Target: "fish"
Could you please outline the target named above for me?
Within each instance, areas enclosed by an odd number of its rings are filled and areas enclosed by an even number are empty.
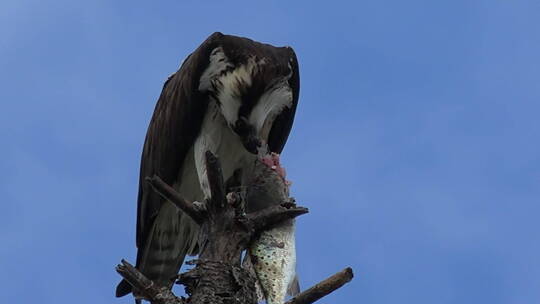
[[[296,274],[295,222],[295,220],[289,220],[272,229],[262,232],[260,236],[249,248],[249,255],[261,289],[265,299],[268,304],[282,304],[287,294],[294,295],[299,292],[299,286]]]
[[[266,299],[267,304],[282,304],[287,294],[296,295],[300,291],[296,269],[295,220],[291,219],[278,224],[271,228],[262,232],[250,245],[247,251],[245,265],[251,267],[258,280],[257,288],[259,300]],[[247,212],[259,211],[270,206],[292,201],[289,197],[289,188],[291,184],[285,177],[285,170],[280,166],[278,154],[273,153],[261,159],[254,166],[254,172],[246,190]]]

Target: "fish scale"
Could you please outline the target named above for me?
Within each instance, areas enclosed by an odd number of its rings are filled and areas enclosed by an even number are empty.
[[[295,246],[295,224],[294,219],[283,223],[279,226],[262,233],[257,241],[254,242],[250,248],[250,255],[252,264],[267,302],[269,304],[278,304],[283,303],[288,290],[294,282],[295,274],[296,255]]]

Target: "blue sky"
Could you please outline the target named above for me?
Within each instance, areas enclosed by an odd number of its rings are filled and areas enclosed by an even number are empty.
[[[0,217],[0,303],[26,303],[98,303],[133,303],[130,298],[115,299],[112,294],[119,279],[113,268],[122,257],[135,261],[134,237],[139,158],[146,129],[164,80],[177,69],[181,61],[215,30],[277,45],[290,45],[296,50],[301,66],[301,96],[295,124],[283,155],[296,199],[312,211],[298,220],[298,268],[304,288],[349,265],[356,273],[354,281],[320,303],[538,303],[540,299],[540,220],[540,119],[540,4],[536,1],[419,1],[280,1],[258,4],[254,1],[162,1],[154,2],[124,1],[10,0],[0,3],[0,141],[0,194],[2,198]]]

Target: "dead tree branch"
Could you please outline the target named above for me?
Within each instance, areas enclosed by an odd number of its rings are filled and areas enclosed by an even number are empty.
[[[310,304],[331,293],[341,287],[345,284],[351,281],[353,277],[353,273],[352,268],[348,267],[343,270],[320,282],[313,286],[307,290],[297,295],[290,300],[284,304]]]
[[[225,184],[223,180],[222,168],[219,159],[215,156],[210,151],[206,151],[205,156],[205,161],[207,172],[207,179],[209,184],[211,196],[211,203],[212,207],[219,209],[223,208],[225,204],[226,198]]]
[[[181,298],[175,296],[169,288],[158,286],[146,277],[132,265],[126,261],[122,259],[121,264],[116,266],[116,271],[134,287],[144,298],[149,299],[154,304],[186,304]]]
[[[195,268],[179,276],[179,283],[185,285],[187,293],[191,296],[189,302],[194,304],[203,303],[220,303],[253,304],[257,302],[255,291],[256,278],[248,270],[241,268],[241,257],[242,253],[257,234],[280,222],[292,219],[308,212],[308,208],[298,207],[293,202],[287,202],[248,214],[244,214],[240,195],[231,195],[227,197],[220,163],[218,158],[208,151],[205,156],[207,173],[207,178],[211,192],[211,198],[205,202],[205,207],[201,208],[193,203],[186,200],[171,187],[164,182],[157,176],[146,179],[155,191],[172,202],[199,224],[204,238],[200,244],[201,248],[199,259],[194,262]],[[184,303],[182,299],[177,297],[167,288],[157,286],[131,265],[123,260],[121,265],[117,265],[117,272],[127,280],[139,294],[152,303],[169,303],[173,304]]]
[[[154,191],[158,193],[164,198],[170,201],[176,205],[180,209],[190,216],[197,224],[202,224],[205,216],[204,208],[198,207],[193,203],[184,199],[181,195],[170,186],[163,181],[159,176],[155,175],[152,177],[146,177],[146,181],[150,184]]]
[[[227,198],[219,159],[208,151],[206,155],[207,177],[211,191],[211,197],[202,208],[185,199],[157,176],[146,178],[154,190],[181,209],[200,225],[205,237],[199,259],[192,262],[197,267],[179,276],[178,283],[185,285],[187,294],[191,296],[189,303],[216,303],[253,304],[257,302],[255,291],[256,278],[239,264],[241,255],[255,235],[281,222],[292,219],[308,212],[308,208],[298,207],[292,201],[247,214],[243,213],[240,195],[232,195]],[[174,295],[170,289],[156,285],[128,262],[124,260],[117,266],[116,271],[129,282],[138,293],[153,304],[186,304],[185,300]],[[353,279],[352,268],[347,268],[290,299],[286,304],[310,304],[327,295]]]
[[[254,226],[251,228],[257,231],[261,231],[266,230],[272,226],[284,221],[298,216],[309,212],[307,208],[301,207],[297,207],[294,203],[286,202],[276,206],[269,207],[260,211],[255,212],[251,213],[246,216],[248,222]]]

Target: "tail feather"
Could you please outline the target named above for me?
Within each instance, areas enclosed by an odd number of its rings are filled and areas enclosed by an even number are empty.
[[[196,224],[186,215],[170,202],[164,202],[162,207],[154,222],[151,230],[143,247],[138,249],[137,262],[136,268],[140,271],[148,278],[158,285],[171,288],[175,280],[186,254],[192,253],[196,247],[198,231]],[[135,297],[137,297],[137,293],[127,281],[123,280],[118,285],[116,291],[116,296],[121,297],[133,292]]]

